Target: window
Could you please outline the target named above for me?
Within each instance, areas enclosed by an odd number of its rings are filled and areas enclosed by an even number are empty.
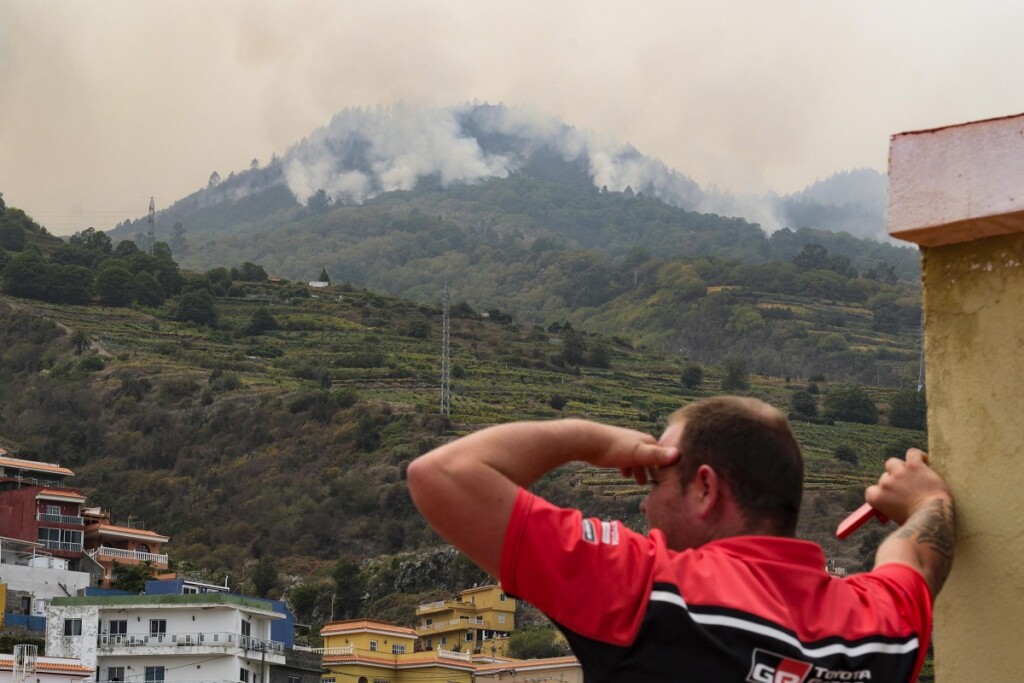
[[[125,667],[108,667],[107,672],[107,681],[125,681]]]
[[[334,677],[326,677],[321,679],[321,683],[336,683],[336,678]]]
[[[82,619],[64,619],[64,636],[80,636],[82,633]]]
[[[81,550],[82,540],[82,531],[40,527],[38,530],[38,542],[51,549],[64,550]]]
[[[162,619],[150,619],[150,637],[156,637],[158,642],[161,642],[166,634],[166,620]]]
[[[46,514],[54,516],[58,516],[61,515],[61,509],[59,505],[46,505]]]
[[[198,594],[199,592],[198,587],[194,586],[184,585],[182,589],[182,594]]]
[[[499,601],[501,602],[505,602],[506,600],[506,594],[502,593],[499,596]]]
[[[446,636],[441,636],[440,640],[439,645],[446,645],[446,640],[447,642]]]
[[[425,618],[424,623],[427,627],[428,626],[432,625],[433,621],[432,618]]]
[[[378,641],[376,640],[370,640],[369,643],[369,647],[370,651],[374,651],[374,652],[378,650]]]
[[[392,654],[400,655],[405,654],[406,650],[406,646],[403,644],[392,644]]]
[[[506,614],[498,614],[497,617],[498,623],[505,623]]]
[[[136,547],[136,551],[142,553],[151,553],[150,549],[148,545],[144,543],[139,543]]]
[[[144,678],[145,683],[150,683],[161,682],[165,680],[165,667],[161,666],[156,666],[150,667],[145,667]]]
[[[295,676],[288,676],[287,679],[287,683],[301,683],[301,677]]]
[[[127,634],[127,620],[111,620],[108,624],[108,633],[111,635],[123,635]]]
[[[250,680],[249,675],[250,672],[244,668],[240,668],[239,679],[242,683],[249,683]]]
[[[466,634],[465,638],[466,642],[470,642],[474,640],[474,635],[473,631],[467,631]]]
[[[243,620],[241,623],[241,635],[245,636],[247,637],[251,635],[251,622]]]

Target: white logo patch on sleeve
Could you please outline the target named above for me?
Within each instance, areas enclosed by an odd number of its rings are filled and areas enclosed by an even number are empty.
[[[594,519],[583,519],[581,526],[581,534],[584,541],[594,544],[619,545],[619,532],[617,524],[613,522],[604,521],[600,522],[600,537],[598,534]]]

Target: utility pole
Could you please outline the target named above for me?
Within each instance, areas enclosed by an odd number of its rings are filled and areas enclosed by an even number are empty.
[[[451,394],[450,339],[450,291],[446,281],[444,289],[443,300],[442,358],[441,385],[441,398],[440,413],[446,416],[451,414]]]

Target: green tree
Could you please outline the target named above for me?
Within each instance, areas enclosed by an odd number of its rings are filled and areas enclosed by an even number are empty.
[[[166,242],[159,241],[154,244],[152,255],[156,258],[165,260],[173,261],[173,254],[169,246]]]
[[[134,283],[135,279],[127,269],[118,264],[112,264],[103,268],[99,273],[96,279],[96,290],[100,300],[104,305],[118,307],[129,305],[133,298]]]
[[[120,241],[113,250],[113,254],[118,257],[126,259],[140,253],[142,253],[133,240],[124,239]]]
[[[73,304],[85,304],[91,300],[93,283],[93,275],[89,269],[81,266],[49,264],[46,269],[46,299],[55,302]]]
[[[701,385],[703,381],[703,370],[701,366],[697,364],[690,364],[683,370],[681,378],[682,384],[689,389],[693,389]]]
[[[24,248],[25,242],[25,230],[20,224],[12,221],[5,221],[0,224],[0,247],[10,251],[19,252]]]
[[[336,563],[330,575],[335,583],[335,597],[333,607],[332,619],[346,619],[358,616],[361,608],[361,601],[366,589],[366,581],[357,562],[351,558],[342,557]]]
[[[722,388],[727,391],[744,390],[748,389],[750,385],[745,360],[734,356],[726,359],[724,365],[725,375],[722,381]]]
[[[144,271],[140,271],[135,275],[133,286],[135,300],[143,306],[156,307],[164,303],[166,296],[158,280],[151,273]]]
[[[836,447],[834,451],[835,458],[841,462],[844,462],[856,467],[859,461],[859,457],[855,449],[848,445],[843,444]]]
[[[257,597],[265,598],[269,596],[270,591],[277,587],[279,581],[277,568],[272,560],[268,557],[263,557],[256,563],[252,573],[252,580],[256,593]]]
[[[585,359],[587,350],[587,345],[582,335],[567,324],[563,331],[563,346],[561,356],[566,363],[572,365],[579,365],[583,363]]]
[[[816,417],[818,412],[817,402],[813,395],[806,391],[797,391],[793,393],[791,400],[791,408],[793,414],[801,417],[810,418]]]
[[[537,628],[518,629],[509,637],[509,653],[514,657],[520,659],[536,659],[563,656],[569,653],[568,649],[557,641],[554,629],[549,627],[535,627]]]
[[[112,251],[112,242],[110,238],[105,232],[95,230],[92,226],[80,232],[76,233],[69,238],[69,243],[80,246],[90,250],[110,254]]]
[[[833,386],[826,395],[824,401],[824,415],[830,419],[868,424],[876,424],[878,420],[878,410],[873,401],[859,385],[847,384]]]
[[[134,593],[142,593],[145,587],[145,582],[149,580],[152,576],[153,565],[149,560],[136,565],[123,565],[114,561],[114,577],[113,588],[124,591]]]
[[[599,340],[591,344],[586,356],[586,363],[589,367],[600,368],[608,368],[610,365],[610,346],[605,342]]]
[[[244,262],[241,267],[232,269],[231,273],[232,279],[245,282],[262,282],[267,280],[268,276],[263,267],[249,262]]]
[[[323,282],[330,282],[330,278],[326,268],[322,268],[318,281]]]
[[[266,331],[278,329],[278,322],[267,307],[261,305],[252,315],[249,323],[245,330],[246,334],[255,336],[262,334]]]
[[[893,396],[890,402],[889,422],[892,426],[920,430],[926,430],[927,407],[925,393],[912,390],[904,390]]]
[[[212,295],[205,289],[191,289],[181,294],[175,319],[182,322],[190,322],[200,325],[216,326],[218,321],[218,315]]]
[[[79,327],[72,335],[70,341],[75,350],[76,355],[81,355],[86,348],[88,348],[90,341],[88,334]]]
[[[46,298],[48,285],[48,265],[38,252],[27,251],[19,254],[11,258],[4,268],[3,275],[4,291],[8,294],[13,296],[41,300]]]

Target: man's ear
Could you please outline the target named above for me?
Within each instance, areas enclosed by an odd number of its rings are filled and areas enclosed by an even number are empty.
[[[696,501],[698,508],[698,512],[702,518],[708,518],[714,512],[720,501],[722,492],[721,488],[722,482],[716,471],[709,465],[703,464],[698,469],[691,485],[695,488]]]

